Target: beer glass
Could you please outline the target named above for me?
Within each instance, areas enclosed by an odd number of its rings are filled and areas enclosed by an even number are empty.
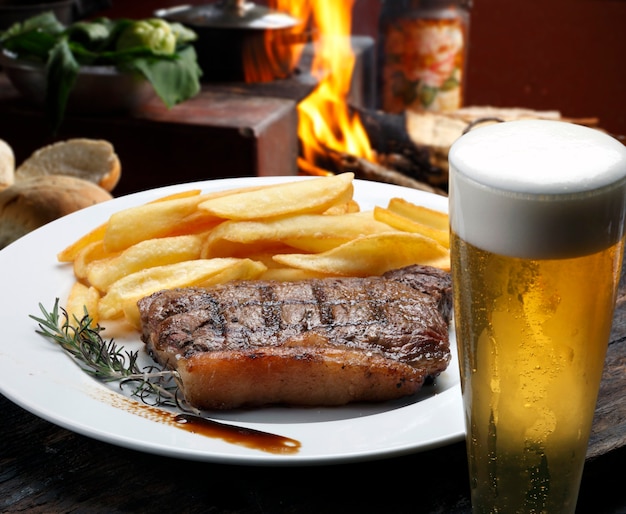
[[[559,121],[526,120],[505,122],[476,128],[459,138],[451,147],[449,193],[454,311],[467,435],[470,483],[474,513],[574,513],[611,326],[622,259],[626,192],[626,147],[613,138],[597,130]]]

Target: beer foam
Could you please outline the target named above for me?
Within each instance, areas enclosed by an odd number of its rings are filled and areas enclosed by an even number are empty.
[[[559,258],[589,254],[616,243],[623,235],[626,206],[626,146],[601,131],[565,122],[541,120],[521,120],[500,123],[474,129],[461,137],[452,145],[449,155],[450,172],[449,195],[451,229],[463,239],[484,250],[505,255],[529,258]]]

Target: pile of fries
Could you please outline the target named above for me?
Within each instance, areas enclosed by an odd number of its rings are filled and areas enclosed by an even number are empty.
[[[239,279],[297,280],[324,276],[368,276],[379,275],[389,270],[417,263],[450,269],[448,219],[447,214],[415,205],[400,198],[392,198],[387,206],[363,212],[353,197],[353,174],[345,173],[333,176],[203,194],[200,190],[191,190],[117,212],[104,224],[89,232],[58,254],[58,261],[72,263],[76,280],[69,295],[66,308],[71,317],[83,318],[85,307],[95,322],[124,318],[135,328],[140,328],[137,300],[159,290],[193,286],[204,287]]]

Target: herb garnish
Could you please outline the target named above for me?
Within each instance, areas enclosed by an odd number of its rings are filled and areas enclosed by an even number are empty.
[[[197,413],[197,410],[189,406],[181,396],[178,384],[179,376],[176,371],[159,369],[155,364],[140,368],[137,363],[138,353],[125,350],[112,339],[108,340],[103,339],[100,334],[105,329],[98,324],[93,325],[93,320],[86,309],[82,319],[75,318],[71,321],[66,310],[59,306],[58,297],[51,312],[39,304],[44,317],[28,316],[39,324],[39,328],[36,332],[52,340],[75,359],[86,373],[104,382],[120,381],[120,390],[129,385],[131,391],[131,395],[150,405],[175,407],[185,411]]]
[[[98,324],[93,325],[93,320],[85,307],[83,319],[79,319],[75,316],[72,324],[66,310],[59,306],[58,297],[50,313],[40,302],[39,307],[44,317],[28,316],[39,324],[39,328],[36,332],[54,341],[77,361],[82,369],[93,377],[105,382],[119,381],[121,390],[125,385],[132,384],[132,396],[137,397],[146,404],[153,406],[164,406],[175,407],[185,412],[172,417],[175,423],[191,432],[220,438],[227,442],[272,453],[289,454],[298,452],[301,446],[299,441],[271,433],[221,422],[203,417],[200,411],[189,405],[180,394],[178,383],[180,379],[179,374],[172,370],[161,370],[156,366],[152,365],[141,368],[137,365],[138,352],[125,351],[123,347],[116,344],[113,339],[106,341],[99,334],[105,329]]]

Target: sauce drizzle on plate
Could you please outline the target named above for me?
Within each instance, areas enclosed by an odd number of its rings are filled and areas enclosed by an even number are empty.
[[[293,453],[297,453],[301,445],[299,441],[278,435],[253,429],[223,423],[213,420],[190,414],[185,414],[172,415],[175,423],[185,430],[210,437],[216,437],[233,444],[237,444],[271,453],[279,453],[284,454]]]
[[[252,449],[275,454],[298,454],[302,444],[296,440],[279,435],[254,429],[221,422],[192,414],[172,412],[153,406],[137,402],[125,396],[106,390],[99,389],[97,396],[99,400],[103,400],[115,407],[149,420],[169,425],[196,434],[208,437],[220,439],[228,443],[243,446]]]

